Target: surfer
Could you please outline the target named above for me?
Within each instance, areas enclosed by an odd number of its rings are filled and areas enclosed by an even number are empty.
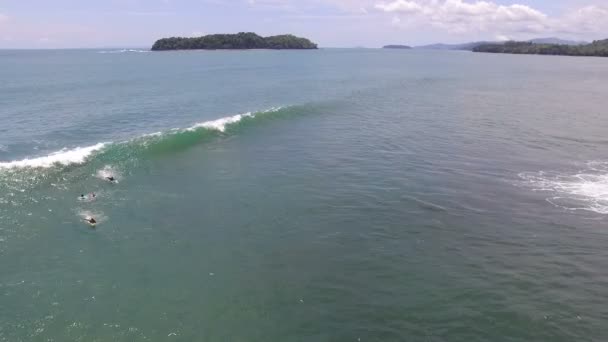
[[[107,176],[106,179],[107,180],[110,182],[115,183],[117,181],[115,177],[113,176]]]
[[[94,193],[90,193],[85,196],[86,195],[82,194],[79,196],[79,200],[84,201],[92,201],[96,199],[96,194]]]
[[[90,217],[83,219],[91,225],[91,226],[95,226],[97,222],[93,217]]]

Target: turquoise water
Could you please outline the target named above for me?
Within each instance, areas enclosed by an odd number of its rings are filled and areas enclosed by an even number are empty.
[[[316,51],[226,51],[149,53],[133,51],[69,50],[57,51],[0,51],[0,341],[599,341],[608,340],[608,312],[603,299],[608,297],[608,159],[606,155],[608,124],[608,62],[604,59],[476,54],[463,52],[355,50],[327,49]],[[92,215],[100,222],[93,230],[81,220]],[[78,201],[79,194],[97,193],[95,201]],[[116,185],[102,180],[110,173],[119,179]]]

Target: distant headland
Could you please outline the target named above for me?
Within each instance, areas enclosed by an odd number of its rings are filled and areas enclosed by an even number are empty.
[[[198,37],[179,37],[163,38],[156,41],[150,50],[155,51],[178,50],[218,50],[223,49],[227,50],[250,49],[274,49],[278,50],[287,49],[317,49],[317,45],[308,39],[294,36],[290,34],[265,37],[260,36],[252,32],[242,32],[235,34],[215,34]]]
[[[608,39],[604,40],[599,40],[588,44],[576,45],[546,44],[542,44],[530,42],[521,42],[511,41],[500,44],[484,44],[477,46],[472,50],[475,52],[497,53],[518,54],[558,55],[573,56],[587,56],[608,57]]]
[[[405,45],[387,45],[383,46],[383,49],[412,49],[412,47]]]
[[[608,39],[602,40],[597,40],[590,43],[585,41],[566,40],[554,37],[538,38],[525,41],[481,41],[458,44],[435,44],[419,46],[414,46],[413,49],[442,50],[461,50],[485,53],[527,54],[550,55],[579,56],[587,56],[608,57]],[[382,48],[410,48],[404,45],[387,45]]]
[[[414,49],[437,50],[457,50],[472,51],[479,46],[486,45],[501,45],[505,43],[504,41],[477,41],[473,42],[469,42],[458,44],[441,44],[443,43],[418,46],[415,46]],[[546,38],[539,38],[528,40],[525,42],[536,44],[545,44],[568,45],[584,45],[589,43],[585,41],[581,41],[567,40],[554,37],[548,37]]]

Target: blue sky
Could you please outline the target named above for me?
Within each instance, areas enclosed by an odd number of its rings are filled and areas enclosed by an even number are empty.
[[[516,39],[556,36],[564,38],[589,40],[608,38],[608,0],[602,0],[324,0],[72,0],[0,0],[0,48],[128,47],[149,47],[157,38],[169,36],[193,36],[211,33],[230,33],[242,31],[253,31],[263,35],[290,33],[307,37],[325,47],[347,47],[358,46],[375,47],[391,43],[398,43],[415,45],[437,42],[461,42],[477,40]]]

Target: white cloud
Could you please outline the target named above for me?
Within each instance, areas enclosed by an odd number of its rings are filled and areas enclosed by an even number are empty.
[[[391,12],[412,13],[417,13],[422,11],[423,7],[417,3],[412,1],[402,0],[397,0],[387,3],[380,3],[375,5],[376,8],[386,12]]]
[[[252,7],[271,9],[293,11],[296,7],[294,2],[289,0],[246,0],[247,4]]]
[[[500,20],[516,22],[523,21],[542,21],[547,19],[547,15],[537,10],[525,5],[516,4],[509,6],[498,6],[496,10],[496,19]]]
[[[598,34],[607,34],[608,28],[608,7],[593,5],[580,8],[558,17],[552,17],[527,5],[521,4],[502,5],[491,1],[477,0],[386,0],[375,3],[374,8],[382,12],[391,14],[390,22],[392,26],[405,27],[399,23],[406,21],[410,22],[416,21],[419,27],[424,25],[454,34],[467,34],[476,33],[503,37],[534,36],[541,34],[555,34],[566,33],[570,35]]]
[[[582,34],[589,33],[601,32],[608,35],[608,6],[606,7],[592,5],[590,6],[583,7],[569,13],[561,20],[557,20],[554,24],[557,32],[572,33],[578,33]]]
[[[541,12],[525,5],[516,4],[507,6],[485,1],[478,1],[470,3],[462,0],[451,0],[423,2],[419,0],[415,1],[411,0],[395,0],[376,4],[375,8],[387,12],[418,14],[424,15],[433,21],[444,22],[458,22],[467,20],[472,21],[486,21],[495,20],[508,22],[529,21],[537,21],[546,19],[547,16]]]
[[[530,0],[509,0],[513,3],[507,3],[503,0],[241,0],[253,7],[279,9],[299,14],[303,18],[313,11],[314,17],[335,18],[343,19],[342,15],[347,14],[362,16],[358,20],[364,20],[374,25],[379,25],[384,21],[386,30],[390,27],[397,28],[403,31],[421,32],[426,36],[426,32],[446,33],[463,37],[454,39],[492,39],[496,37],[508,37],[512,39],[523,39],[554,35],[566,38],[592,39],[608,35],[608,0],[579,0],[583,2],[593,2],[597,4],[566,10],[560,15],[551,15],[529,5]],[[329,9],[345,13],[318,14]]]
[[[312,10],[316,11],[320,9],[325,9],[332,8],[336,10],[353,13],[367,14],[369,9],[373,8],[374,0],[241,0],[246,4],[252,7],[287,10],[304,12],[308,10]]]

